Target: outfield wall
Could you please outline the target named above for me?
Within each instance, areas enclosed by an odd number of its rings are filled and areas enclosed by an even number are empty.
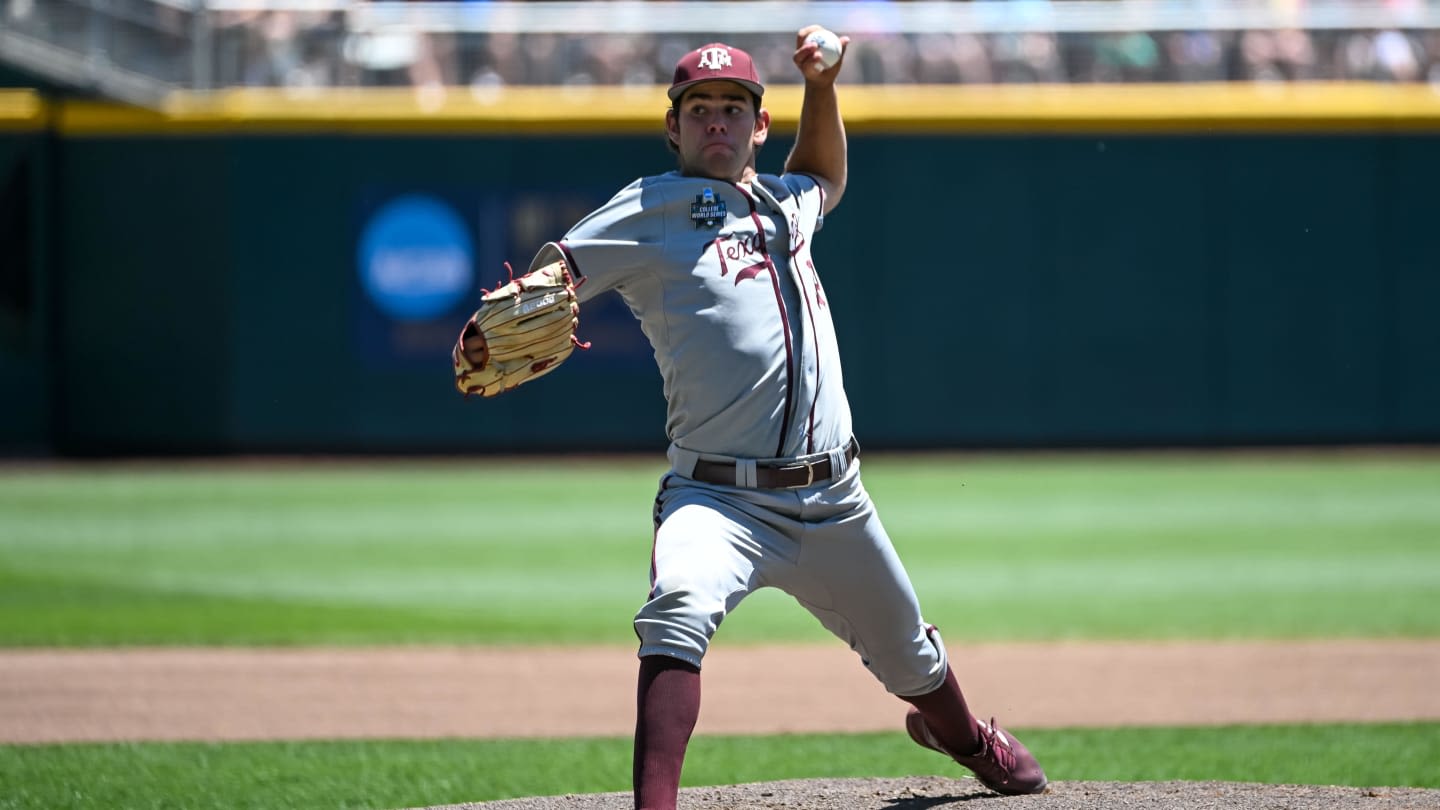
[[[36,93],[0,91],[0,395],[0,452],[47,452],[51,446],[53,435],[50,418],[53,400],[51,394],[52,356],[49,327],[53,320],[49,315],[50,257],[46,250],[55,230],[49,218],[51,201],[49,174],[55,150],[47,133],[45,105]]]
[[[1162,88],[847,88],[843,97],[850,124],[851,188],[813,248],[837,322],[858,429],[868,447],[939,447],[1440,441],[1440,267],[1432,200],[1440,181],[1440,101],[1424,87]],[[648,347],[618,300],[585,309],[580,335],[596,344],[557,373],[496,400],[461,399],[450,386],[448,347],[480,289],[635,176],[669,168],[656,94],[547,89],[483,100],[458,91],[424,110],[410,93],[333,94],[301,100],[264,92],[176,98],[163,115],[80,101],[15,102],[0,117],[0,235],[4,236],[0,346],[0,450],[62,454],[663,448],[663,399]],[[762,170],[778,169],[793,132],[794,88],[775,88],[776,135],[762,154]]]

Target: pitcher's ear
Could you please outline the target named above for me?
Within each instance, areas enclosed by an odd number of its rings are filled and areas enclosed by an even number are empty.
[[[665,126],[668,140],[673,146],[678,147],[679,143],[679,132],[678,117],[673,107],[667,110],[666,115]]]
[[[756,147],[762,146],[767,141],[771,120],[770,114],[767,109],[762,108],[757,115],[756,120],[755,130],[752,141]]]

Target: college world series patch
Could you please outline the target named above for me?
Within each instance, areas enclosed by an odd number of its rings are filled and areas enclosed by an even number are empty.
[[[692,210],[691,217],[696,229],[718,227],[725,219],[727,214],[726,203],[722,200],[717,199],[712,188],[706,186],[692,204]]]

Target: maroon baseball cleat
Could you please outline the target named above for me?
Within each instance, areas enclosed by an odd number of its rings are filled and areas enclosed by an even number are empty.
[[[913,740],[920,745],[949,756],[959,764],[973,771],[980,782],[988,788],[998,793],[1008,795],[1034,794],[1044,791],[1048,781],[1039,763],[1020,741],[997,725],[993,719],[988,723],[977,721],[981,731],[981,749],[970,756],[959,756],[945,749],[933,736],[918,710],[911,708],[906,717],[906,729]]]

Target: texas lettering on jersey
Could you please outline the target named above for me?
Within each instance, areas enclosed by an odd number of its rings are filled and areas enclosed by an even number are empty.
[[[737,272],[734,283],[738,285],[740,281],[755,278],[762,272],[770,269],[770,260],[764,253],[760,246],[761,235],[757,233],[726,237],[717,237],[713,243],[719,260],[721,277],[725,277],[729,274],[732,264],[750,262]]]

